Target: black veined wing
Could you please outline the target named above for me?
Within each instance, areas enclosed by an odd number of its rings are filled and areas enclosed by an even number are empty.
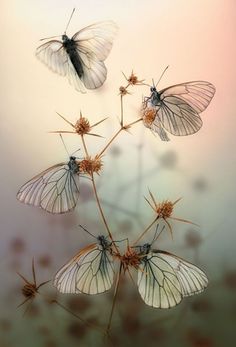
[[[140,295],[146,304],[158,308],[168,308],[173,307],[180,303],[183,297],[199,293],[204,290],[208,283],[206,275],[197,267],[167,252],[154,250],[149,250],[141,259],[140,265],[138,271],[138,287]]]
[[[59,270],[55,276],[54,281],[54,286],[62,293],[75,293],[98,294],[106,291],[110,289],[113,283],[114,271],[113,258],[111,252],[111,243],[107,241],[104,236],[99,236],[98,239],[99,243],[95,243],[88,246],[83,249],[70,261]]]
[[[162,256],[172,267],[175,271],[180,283],[181,287],[181,294],[185,297],[200,293],[206,288],[208,284],[208,280],[206,274],[200,269],[196,266],[191,263],[186,261],[181,258],[177,257],[177,256],[165,251],[155,251],[154,249],[153,253],[157,252],[162,255]]]
[[[17,193],[17,199],[23,203],[35,206],[40,207],[48,212],[56,214],[65,213],[75,208],[79,195],[79,190],[78,186],[79,180],[79,163],[77,162],[75,157],[70,157],[69,163],[60,163],[51,167],[39,174],[23,185]]]
[[[84,86],[88,89],[95,89],[100,87],[105,82],[107,74],[107,70],[105,66],[104,61],[107,57],[112,47],[113,40],[117,31],[117,27],[115,23],[111,21],[104,21],[89,26],[79,31],[70,39],[66,34],[62,35],[62,41],[56,40],[52,40],[38,47],[36,51],[36,56],[43,62],[53,71],[63,76],[67,76],[70,83],[80,92],[85,92]]]
[[[196,133],[202,127],[202,120],[199,115],[209,104],[215,92],[215,88],[211,83],[203,81],[196,81],[192,82],[188,82],[172,86],[157,92],[156,87],[151,88],[152,95],[147,99],[146,106],[156,110],[156,115],[153,121],[153,125],[158,125],[159,123],[169,132],[173,135],[180,136],[184,136]]]

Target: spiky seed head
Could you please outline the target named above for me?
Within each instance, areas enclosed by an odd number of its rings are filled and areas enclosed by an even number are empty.
[[[87,118],[81,116],[79,119],[75,124],[75,131],[80,135],[84,135],[90,132],[91,128],[90,124]]]

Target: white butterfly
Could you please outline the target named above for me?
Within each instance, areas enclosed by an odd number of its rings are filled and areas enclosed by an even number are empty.
[[[185,297],[200,293],[207,287],[208,281],[207,277],[204,272],[194,265],[172,254],[165,251],[151,249],[151,244],[146,244],[140,248],[142,249],[140,253],[141,257],[140,264],[138,268],[138,289],[142,298],[147,305],[157,308],[168,308],[176,306]]]
[[[98,294],[106,291],[110,289],[113,283],[114,273],[113,257],[111,251],[111,243],[102,235],[97,238],[98,242],[90,245],[84,248],[73,258],[56,273],[53,284],[62,293],[75,293]]]
[[[70,38],[66,35],[66,31],[62,36],[62,41],[53,39],[39,46],[36,51],[36,56],[54,72],[67,77],[70,83],[74,86],[77,91],[84,93],[86,92],[85,88],[90,89],[96,89],[103,85],[106,79],[107,74],[107,70],[105,66],[104,61],[107,57],[112,47],[114,37],[118,29],[116,24],[111,21],[102,21],[84,28],[76,33]],[[71,16],[72,17],[74,9]]]
[[[150,97],[145,98],[143,105],[143,121],[145,126],[157,133],[163,141],[169,141],[169,138],[166,132],[167,131],[173,135],[180,136],[190,135],[195,133],[202,127],[202,120],[199,114],[205,110],[209,104],[215,93],[215,88],[211,83],[203,81],[194,81],[171,86],[158,92],[155,86],[150,88],[151,92]]]
[[[68,163],[59,163],[47,169],[30,180],[21,187],[17,194],[17,199],[23,203],[39,207],[51,213],[58,214],[65,213],[73,209],[76,205],[79,195],[79,190],[78,186],[79,182],[79,163],[77,162],[75,157],[71,156]]]

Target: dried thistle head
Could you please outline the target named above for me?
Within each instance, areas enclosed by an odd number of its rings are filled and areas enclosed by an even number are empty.
[[[128,246],[126,252],[125,251],[124,255],[120,255],[119,258],[122,264],[124,271],[125,272],[128,268],[130,266],[135,268],[138,269],[140,262],[140,255],[132,248]]]
[[[91,174],[95,173],[99,174],[102,168],[103,164],[100,156],[96,155],[94,158],[90,157],[87,157],[80,162],[80,172],[83,173],[91,175]]]
[[[57,114],[66,122],[73,128],[73,131],[65,131],[63,130],[51,131],[51,133],[60,133],[58,134],[64,133],[68,133],[77,134],[81,136],[88,135],[96,136],[101,137],[100,135],[95,134],[91,133],[92,128],[93,128],[101,123],[108,118],[105,118],[99,121],[92,125],[90,125],[90,123],[88,119],[82,116],[82,114],[80,111],[80,118],[77,120],[75,124],[74,124],[66,119],[66,118],[58,113]]]
[[[80,116],[80,117],[76,122],[74,126],[75,130],[77,134],[82,135],[88,134],[91,130],[91,126],[90,125],[89,120],[81,115]]]
[[[23,295],[24,295],[25,299],[18,307],[22,306],[24,304],[30,300],[32,301],[35,297],[38,292],[38,289],[42,286],[49,282],[49,281],[42,282],[41,284],[37,285],[35,272],[34,263],[34,259],[32,259],[32,266],[33,282],[29,282],[24,276],[19,273],[18,274],[23,280],[25,284],[24,285],[21,290]],[[25,312],[26,314],[26,311]]]
[[[146,127],[150,127],[155,119],[156,115],[156,111],[155,109],[150,107],[146,107],[141,110],[141,116],[143,120],[143,122]]]
[[[131,86],[138,85],[142,85],[144,81],[145,80],[139,80],[137,75],[135,75],[133,71],[132,71],[129,77],[128,78],[123,74],[125,77],[128,83],[128,85],[133,85]]]
[[[152,193],[149,190],[150,198],[151,196],[151,201],[149,201],[146,197],[145,199],[156,214],[157,215],[157,219],[163,219],[166,223],[167,224],[171,234],[171,235],[173,239],[173,234],[171,226],[167,219],[171,219],[179,221],[196,225],[196,224],[184,219],[173,217],[174,206],[182,199],[180,198],[173,202],[169,200],[165,200],[159,203],[157,203]]]
[[[165,218],[170,218],[173,212],[174,207],[174,203],[168,200],[166,200],[162,202],[157,204],[156,209],[156,211],[160,218],[167,219]]]
[[[127,89],[126,87],[122,86],[120,86],[119,91],[120,92],[119,95],[124,96],[127,94],[130,94]]]
[[[23,287],[21,291],[22,291],[22,293],[25,297],[30,299],[35,297],[37,293],[37,288],[35,284],[33,283],[26,283]]]

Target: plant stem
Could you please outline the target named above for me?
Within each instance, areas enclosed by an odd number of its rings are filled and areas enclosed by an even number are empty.
[[[54,303],[70,314],[72,315],[79,320],[84,324],[87,325],[87,326],[97,330],[101,333],[104,334],[104,330],[101,328],[92,323],[91,323],[88,321],[87,321],[79,316],[73,312],[68,308],[59,302],[56,299],[51,302]]]
[[[121,126],[121,127],[113,136],[108,142],[107,144],[102,150],[99,154],[98,156],[100,157],[107,149],[115,139],[123,130],[127,130],[128,129],[133,125],[141,121],[143,119],[141,118],[137,119],[137,120],[130,123],[126,125]]]
[[[132,246],[135,246],[149,230],[155,223],[159,218],[159,216],[155,217],[155,218],[149,226],[148,224],[148,226],[142,233],[138,238],[133,244]]]
[[[123,110],[123,97],[121,94],[121,105],[120,103],[121,107],[121,127],[123,127],[123,113],[124,115]]]
[[[89,156],[86,144],[84,138],[84,137],[85,136],[81,135],[82,142],[86,156],[89,157]]]
[[[98,207],[99,210],[103,221],[105,226],[110,239],[113,241],[115,249],[119,254],[119,251],[115,243],[114,242],[112,234],[109,227],[102,209],[100,201],[98,196],[96,187],[93,173],[91,173],[91,176],[93,188],[96,200]]]
[[[113,299],[112,306],[109,318],[108,324],[106,329],[106,333],[108,334],[110,329],[112,319],[114,311],[116,301],[118,292],[118,289],[120,281],[121,274],[122,268],[122,262],[120,265],[119,272],[117,276],[117,277],[114,293]]]

